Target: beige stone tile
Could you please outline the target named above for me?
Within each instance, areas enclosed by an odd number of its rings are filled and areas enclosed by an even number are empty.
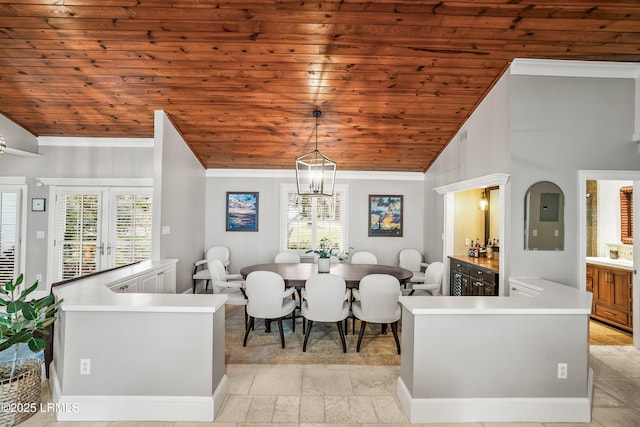
[[[174,427],[236,427],[236,423],[226,423],[204,422],[188,422],[182,421],[175,423]]]
[[[509,422],[505,423],[483,423],[484,427],[543,427],[542,423],[520,422],[513,423]]]
[[[244,422],[246,418],[253,397],[249,395],[228,395],[221,409],[219,416],[217,417],[217,421],[222,422]]]
[[[300,423],[299,427],[360,427],[360,424],[356,423]]]
[[[351,415],[349,405],[346,399],[342,396],[325,396],[325,422],[333,424],[336,423],[347,423],[351,422]]]
[[[104,422],[78,422],[64,421],[58,422],[54,420],[44,424],[40,424],[41,426],[52,427],[107,427],[113,425],[113,423],[108,421]],[[26,422],[18,425],[21,427],[27,427],[31,425]],[[149,424],[141,422],[139,423],[144,426],[148,426]]]
[[[325,419],[325,401],[324,396],[318,395],[302,395],[300,399],[299,414],[299,419],[300,423],[324,423]]]
[[[484,425],[483,423],[477,422],[471,422],[467,423],[435,423],[423,424],[424,427],[483,427]],[[415,427],[417,425],[415,424],[410,424],[410,425]],[[389,427],[389,424],[385,425]]]
[[[591,423],[543,423],[544,427],[602,427],[602,425],[598,422],[594,420],[593,419]]]
[[[256,365],[227,365],[226,371],[228,380],[227,389],[227,394],[248,394],[259,367]]]
[[[255,395],[253,397],[246,416],[245,422],[271,422],[273,417],[276,400],[277,396],[273,395]]]
[[[600,378],[597,383],[598,388],[621,402],[626,407],[635,407],[640,408],[640,380],[629,378]]]
[[[592,407],[623,407],[625,406],[622,402],[603,390],[598,386],[594,386],[593,390]]]
[[[348,368],[342,369],[318,369],[318,367],[303,367],[302,384],[302,394],[323,395],[341,396],[348,395],[354,395]]]
[[[236,425],[238,426],[236,427],[298,427],[298,423],[240,423]]]
[[[300,395],[302,386],[302,367],[293,365],[268,365],[270,366],[260,367],[257,371],[253,383],[250,389],[250,394],[287,395]]]
[[[273,417],[273,422],[284,423],[294,422],[298,423],[299,419],[300,401],[301,396],[297,395],[298,396],[278,396],[275,406]]]
[[[629,408],[594,408],[592,412],[592,419],[598,422],[604,427],[636,427],[640,425],[640,411]]]
[[[406,423],[408,421],[397,400],[391,396],[372,396],[371,398],[379,421],[383,423]]]
[[[396,395],[397,382],[400,372],[399,367],[371,367],[371,369],[363,370],[354,370],[349,373],[354,394],[363,396],[382,395]]]
[[[353,422],[364,423],[377,423],[378,419],[370,397],[366,396],[348,396],[348,402],[351,415],[351,419]]]

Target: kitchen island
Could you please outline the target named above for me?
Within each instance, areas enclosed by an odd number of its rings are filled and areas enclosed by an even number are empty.
[[[175,260],[149,261],[86,277],[52,288],[57,300],[63,299],[54,329],[53,344],[53,360],[50,371],[50,386],[53,403],[64,410],[56,412],[57,421],[115,421],[124,420],[213,421],[225,399],[227,382],[224,363],[225,330],[224,295],[159,293],[168,289],[156,284],[176,280],[170,277],[155,281],[156,293],[129,292],[154,276],[175,272]]]
[[[463,298],[451,296],[400,297],[403,309],[401,373],[398,383],[398,396],[410,421],[416,423],[511,422],[590,422],[590,411],[592,375],[588,360],[589,342],[589,319],[592,297],[590,293],[547,280],[534,278],[510,279],[514,285],[528,291],[520,296],[471,296]]]

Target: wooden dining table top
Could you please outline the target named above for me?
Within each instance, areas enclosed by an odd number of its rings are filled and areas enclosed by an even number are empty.
[[[388,274],[396,277],[402,285],[414,275],[411,271],[400,267],[376,264],[360,264],[338,263],[331,265],[330,273],[341,277],[345,280],[347,287],[358,287],[360,280],[365,276],[371,274]],[[268,263],[248,266],[241,269],[240,274],[245,278],[250,273],[254,271],[269,271],[274,272],[282,276],[288,286],[300,287],[304,286],[306,280],[313,275],[317,274],[318,265],[315,263]]]

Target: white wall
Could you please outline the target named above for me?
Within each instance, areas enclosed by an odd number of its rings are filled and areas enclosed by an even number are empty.
[[[178,259],[176,274],[176,289],[178,293],[191,289],[191,279],[193,263],[202,258],[202,248],[204,244],[204,227],[205,205],[204,199],[205,189],[205,171],[177,130],[163,111],[156,111],[155,115],[153,219],[153,242],[152,259]]]
[[[11,152],[11,149],[19,150],[31,153],[38,153],[38,144],[37,137],[24,129],[0,113],[0,133],[4,138],[8,151]]]
[[[280,202],[280,187],[282,183],[296,184],[293,171],[290,178],[257,177],[253,178],[239,177],[208,177],[206,188],[206,215],[204,228],[206,236],[204,244],[200,249],[202,255],[207,247],[220,244],[229,247],[231,254],[230,271],[236,272],[242,267],[253,264],[271,262],[279,250]],[[354,247],[354,251],[361,250],[369,250],[376,254],[380,263],[397,265],[398,252],[405,247],[411,247],[422,251],[423,245],[422,239],[424,223],[422,218],[424,185],[423,181],[394,180],[391,173],[389,179],[341,179],[338,173],[336,184],[349,184],[349,215],[348,246]],[[403,237],[368,237],[368,196],[371,194],[403,195]],[[225,232],[226,191],[236,191],[259,192],[259,232]]]
[[[640,160],[637,143],[632,142],[634,102],[634,81],[630,79],[580,78],[557,77],[511,76],[511,171],[509,212],[511,223],[507,231],[510,236],[508,247],[510,276],[541,277],[574,286],[578,285],[578,213],[578,204],[581,196],[578,192],[578,170],[639,170]],[[551,181],[561,188],[565,196],[565,249],[561,251],[524,251],[524,197],[528,188],[537,181]]]
[[[437,194],[433,189],[441,186],[495,173],[510,173],[509,128],[510,102],[510,76],[506,73],[487,95],[461,129],[425,174],[424,215],[425,233],[424,237],[425,249],[432,261],[443,259],[443,245],[442,241],[443,229],[444,196]],[[466,131],[468,138],[461,142],[460,136]],[[508,194],[500,195],[508,201]]]

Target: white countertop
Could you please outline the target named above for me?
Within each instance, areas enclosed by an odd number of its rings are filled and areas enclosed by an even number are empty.
[[[466,314],[472,315],[485,314],[580,314],[590,315],[592,308],[592,294],[559,283],[538,278],[510,278],[510,280],[540,293],[533,297],[475,296],[404,296],[400,298],[400,303],[413,314],[453,314],[457,315]]]
[[[62,298],[61,311],[88,311],[153,312],[215,312],[224,307],[227,296],[218,294],[165,294],[143,293],[116,293],[110,290],[109,286],[123,281],[132,276],[136,276],[156,269],[166,267],[176,263],[176,260],[161,260],[157,261],[147,261],[131,266],[109,271],[101,274],[94,275],[52,288],[54,294],[58,299]]]
[[[613,259],[605,257],[586,257],[586,262],[589,264],[593,264],[610,267],[622,269],[632,271],[633,269],[633,261],[625,259]]]

